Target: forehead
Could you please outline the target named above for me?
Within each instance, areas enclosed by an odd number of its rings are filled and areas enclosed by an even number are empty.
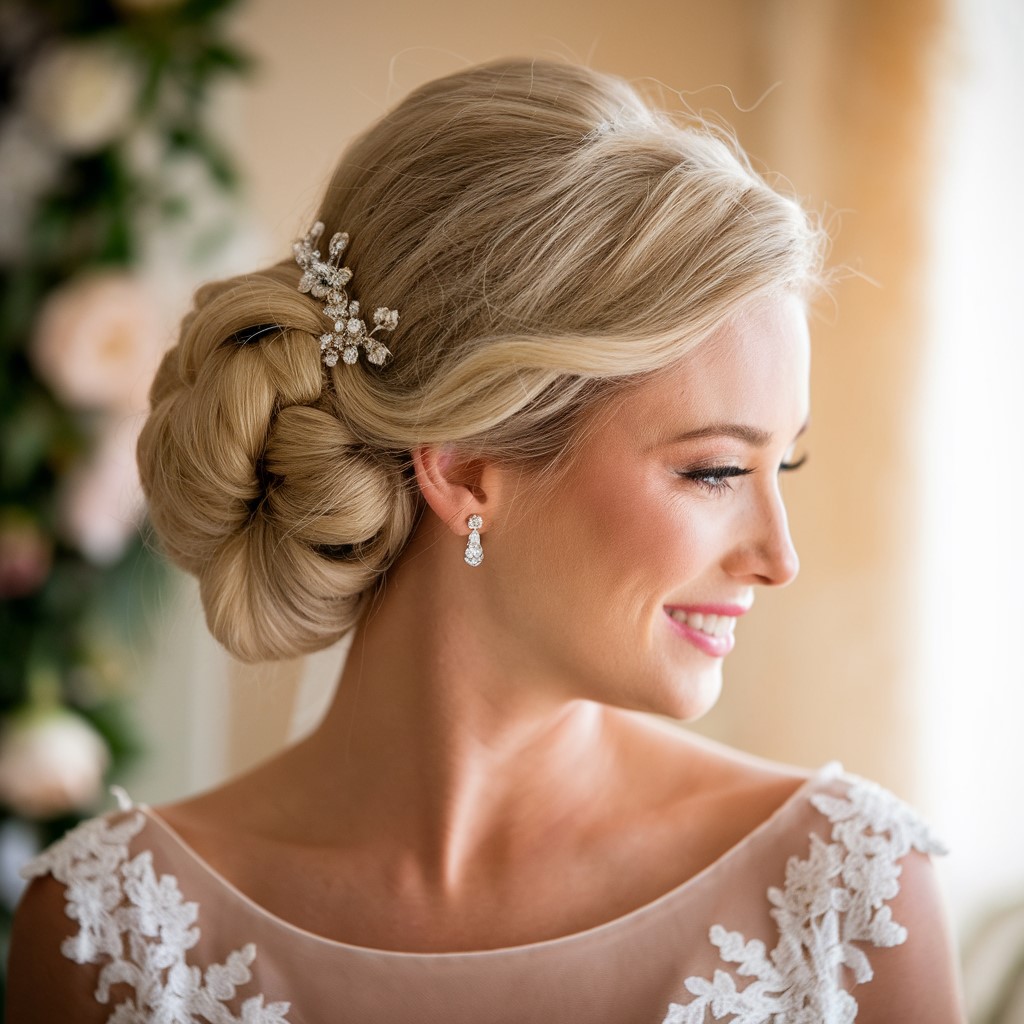
[[[660,435],[678,432],[681,427],[720,422],[741,423],[771,432],[788,432],[788,442],[807,418],[809,399],[810,348],[805,308],[795,295],[762,299],[744,309],[721,326],[691,352],[670,367],[653,375],[628,395],[614,419],[621,415],[634,419],[638,435],[657,442]]]

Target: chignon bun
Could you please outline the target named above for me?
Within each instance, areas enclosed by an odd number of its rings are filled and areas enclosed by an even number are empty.
[[[165,355],[151,389],[152,411],[139,439],[138,460],[152,525],[171,561],[197,577],[209,627],[220,642],[243,661],[261,661],[314,651],[340,638],[358,617],[363,599],[403,546],[417,507],[398,457],[368,448],[356,435],[322,381],[317,333],[323,328],[315,306],[296,290],[291,269],[277,266],[263,273],[205,286],[196,295],[196,311],[185,320],[179,344]],[[280,327],[255,345],[224,344],[224,340],[251,324],[257,304],[256,318]]]

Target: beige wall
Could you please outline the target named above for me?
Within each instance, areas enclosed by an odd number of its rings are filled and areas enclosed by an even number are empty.
[[[570,0],[522,0],[516,3],[470,2],[466,0],[388,0],[360,4],[322,0],[250,0],[238,20],[239,35],[263,61],[262,74],[247,90],[243,144],[255,204],[281,245],[288,243],[318,199],[319,191],[346,141],[418,84],[472,63],[509,55],[570,58],[634,78],[645,77],[664,83],[668,90],[701,90],[690,99],[694,106],[732,112],[729,88],[742,106],[751,106],[766,87],[767,70],[755,73],[751,52],[749,12],[758,9],[758,3],[574,2]]]
[[[928,43],[938,17],[933,3],[844,3],[840,0],[592,3],[585,7],[565,0],[530,0],[513,5],[445,1],[356,4],[309,0],[256,0],[244,8],[237,25],[241,37],[261,58],[263,70],[241,98],[238,130],[255,213],[267,230],[270,252],[281,253],[310,217],[331,167],[348,139],[418,83],[470,63],[503,55],[564,56],[656,86],[666,105],[679,105],[679,93],[692,108],[725,116],[754,156],[785,176],[812,207],[833,216],[838,230],[833,258],[879,283],[852,276],[839,284],[817,321],[808,470],[787,481],[793,530],[804,562],[801,578],[784,592],[762,595],[757,613],[742,624],[743,641],[728,663],[724,699],[699,729],[759,753],[811,766],[833,757],[913,797],[915,770],[913,615],[915,471],[908,452],[919,393],[914,381],[922,331],[919,287],[926,178],[923,173]],[[249,764],[285,738],[287,709],[301,681],[301,661],[270,670],[234,669],[232,764]]]

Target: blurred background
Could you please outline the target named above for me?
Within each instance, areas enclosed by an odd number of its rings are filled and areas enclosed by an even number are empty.
[[[252,667],[235,662],[208,636],[193,581],[164,566],[142,539],[145,513],[132,457],[151,375],[197,283],[278,260],[306,229],[344,144],[421,82],[483,60],[512,55],[574,60],[625,76],[669,110],[687,109],[731,124],[759,168],[825,218],[833,237],[831,263],[847,270],[815,312],[809,463],[784,485],[803,571],[794,586],[762,596],[727,667],[723,700],[696,730],[765,756],[811,767],[835,758],[918,805],[953,852],[939,865],[962,950],[972,1024],[1024,1022],[1024,668],[1022,662],[1024,547],[1024,332],[1021,328],[1024,128],[1024,7],[1016,0],[635,0],[629,3],[522,0],[518,3],[313,0],[132,0],[85,3],[0,1],[0,431],[0,912],[7,921],[20,891],[17,866],[76,821],[110,805],[106,785],[123,784],[137,802],[159,803],[208,787],[270,755],[314,726],[340,672],[345,645],[291,662]]]

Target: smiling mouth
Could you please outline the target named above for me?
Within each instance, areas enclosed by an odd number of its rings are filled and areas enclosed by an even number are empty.
[[[680,609],[673,608],[668,611],[671,618],[675,621],[688,626],[692,629],[709,637],[720,638],[732,635],[737,621],[735,616],[708,614],[697,612],[688,613]]]

